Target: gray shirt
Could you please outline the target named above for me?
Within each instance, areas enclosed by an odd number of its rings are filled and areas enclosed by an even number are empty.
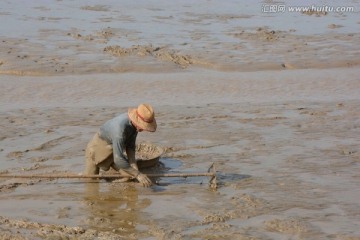
[[[127,147],[135,151],[135,144],[137,135],[137,131],[135,127],[131,123],[128,117],[128,113],[123,113],[114,118],[109,120],[103,124],[100,128],[100,137],[107,142],[112,145],[113,150],[114,162],[115,166],[119,169],[121,168],[123,169],[130,167],[129,162],[124,153]]]

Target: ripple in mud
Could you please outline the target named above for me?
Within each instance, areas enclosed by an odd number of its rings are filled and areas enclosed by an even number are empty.
[[[115,239],[118,235],[108,232],[99,233],[97,230],[87,229],[80,227],[70,227],[62,225],[45,224],[23,220],[15,220],[0,216],[0,225],[12,230],[8,233],[0,233],[0,239],[34,239],[35,236],[46,239],[93,239],[97,237],[101,239]],[[30,238],[26,238],[21,235],[17,236],[19,232],[27,233]]]
[[[300,219],[291,218],[293,219],[282,219],[284,220],[279,219],[275,219],[265,222],[266,229],[270,231],[286,233],[291,234],[298,234],[306,232],[310,231],[309,230],[310,226],[302,220]]]
[[[234,173],[235,174],[221,173],[217,173],[217,176],[218,184],[220,187],[223,186],[232,186],[233,183],[239,183],[240,180],[251,178],[251,175],[242,174],[238,174]]]
[[[92,6],[83,6],[80,8],[81,10],[94,11],[105,11],[103,12],[109,11],[109,7],[105,5],[96,5]]]
[[[23,186],[23,187],[28,186],[34,185],[35,183],[40,182],[42,181],[40,180],[30,180],[32,181],[24,182],[14,182],[8,183],[1,185],[0,186],[0,193],[9,193],[13,191],[17,188]]]

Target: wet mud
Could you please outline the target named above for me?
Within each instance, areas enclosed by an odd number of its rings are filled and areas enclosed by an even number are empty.
[[[273,14],[261,12],[263,4],[278,4],[273,1],[255,1],[251,5],[244,1],[183,1],[176,4],[161,0],[157,6],[150,2],[110,1],[105,4],[76,1],[48,1],[46,5],[35,1],[23,1],[20,7],[16,1],[2,1],[0,7],[0,73],[0,174],[79,174],[83,171],[85,146],[105,121],[143,102],[153,104],[159,129],[154,133],[139,133],[138,142],[154,143],[164,150],[156,167],[142,170],[149,173],[206,172],[211,164],[215,163],[218,186],[216,192],[208,187],[208,177],[153,178],[155,185],[145,189],[136,182],[66,179],[0,179],[0,239],[265,239],[323,239],[346,240],[360,239],[359,222],[360,111],[359,28],[358,13],[308,12]],[[344,1],[344,4],[358,6],[358,1]]]
[[[302,238],[355,239],[359,233],[357,229],[358,207],[357,175],[360,157],[358,150],[359,108],[356,101],[322,103],[310,102],[295,102],[279,104],[215,104],[188,106],[157,106],[160,131],[156,134],[144,134],[139,140],[159,143],[168,150],[160,161],[171,163],[165,172],[179,171],[183,172],[206,171],[210,163],[215,162],[218,176],[219,189],[214,192],[207,187],[208,179],[202,177],[182,179],[158,179],[158,186],[146,190],[135,183],[86,182],[71,180],[35,181],[2,180],[0,189],[2,237],[35,238],[118,239],[137,239],[153,237],[157,239],[186,239],[190,238],[213,239],[227,238],[264,239],[296,237]],[[83,149],[93,130],[118,108],[56,108],[26,112],[26,118],[23,111],[19,110],[0,114],[3,122],[12,115],[24,123],[37,122],[32,132],[20,136],[8,128],[6,138],[2,140],[4,148],[1,153],[8,173],[17,173],[72,172],[81,172],[83,167]],[[33,141],[10,148],[23,138],[35,139],[38,134],[42,135],[38,142]],[[62,147],[68,149],[61,159],[53,158]],[[71,129],[71,135],[64,139],[64,129]],[[40,162],[33,162],[34,157],[47,159]],[[42,117],[45,113],[52,116],[51,121]],[[173,160],[179,161],[181,165],[170,165]],[[96,112],[91,118],[85,117]]]
[[[262,6],[277,3],[258,1],[252,5],[241,2],[231,2],[225,4],[211,3],[207,11],[200,5],[183,3],[171,5],[164,3],[155,8],[149,3],[138,6],[131,3],[109,3],[105,5],[85,5],[76,2],[68,5],[58,1],[53,1],[45,7],[40,4],[28,2],[16,10],[16,4],[10,2],[2,4],[5,11],[0,12],[1,20],[9,24],[3,26],[4,33],[1,37],[0,49],[3,54],[0,59],[0,73],[14,75],[42,75],[141,72],[167,72],[190,68],[210,69],[224,71],[251,71],[270,70],[324,68],[359,66],[359,50],[360,34],[355,30],[360,27],[356,12],[349,13],[312,11],[292,13],[288,12],[273,14],[261,12]],[[348,0],[349,5],[356,7],[358,4]],[[14,31],[15,25],[18,30]]]

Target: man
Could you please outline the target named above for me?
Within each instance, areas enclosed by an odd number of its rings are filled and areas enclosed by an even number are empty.
[[[144,174],[139,171],[135,158],[135,143],[138,132],[144,131],[155,132],[157,127],[155,116],[153,109],[149,104],[141,104],[136,108],[129,108],[128,112],[120,115],[108,121],[100,127],[100,131],[96,134],[88,144],[85,152],[86,160],[86,165],[84,174],[89,175],[94,175],[99,174],[100,169],[107,171],[111,168],[110,167],[124,175],[137,179],[143,186],[148,187],[152,185],[151,180]]]

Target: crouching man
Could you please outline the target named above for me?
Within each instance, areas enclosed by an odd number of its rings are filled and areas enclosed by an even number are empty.
[[[130,108],[127,113],[121,114],[114,118],[107,121],[94,136],[87,146],[85,154],[86,159],[84,175],[98,175],[100,169],[107,171],[112,168],[122,174],[138,180],[143,186],[148,187],[152,185],[151,180],[144,174],[139,171],[135,158],[135,145],[138,132],[144,131],[155,132],[157,127],[155,116],[153,109],[149,104],[141,104],[136,108]]]

